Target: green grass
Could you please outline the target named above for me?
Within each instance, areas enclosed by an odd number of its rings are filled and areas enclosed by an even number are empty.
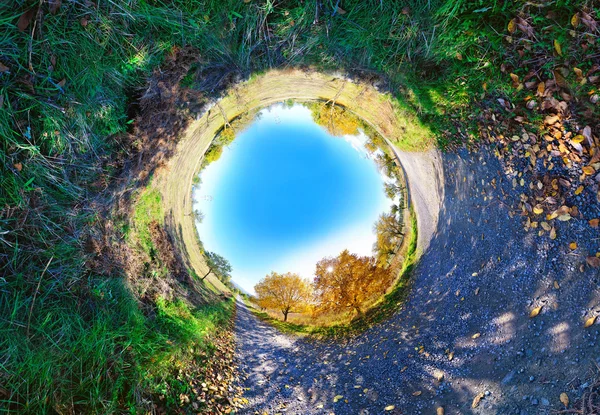
[[[285,333],[303,336],[312,336],[322,338],[335,338],[360,334],[372,326],[381,322],[395,314],[403,304],[410,288],[412,272],[417,261],[417,252],[418,230],[414,212],[411,208],[411,230],[407,245],[405,257],[396,282],[391,290],[375,303],[360,317],[355,318],[347,324],[336,324],[325,326],[308,325],[285,322],[257,309],[246,298],[246,303],[257,317]]]
[[[136,233],[136,237],[146,253],[150,255],[155,248],[149,230],[149,226],[151,222],[156,221],[160,224],[164,224],[164,210],[162,204],[162,197],[159,191],[151,186],[151,183],[147,188],[143,189],[134,206],[132,218],[132,223]]]

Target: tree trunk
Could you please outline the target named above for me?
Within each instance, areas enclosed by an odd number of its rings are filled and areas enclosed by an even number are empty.
[[[287,311],[282,311],[282,312],[284,316],[284,322],[287,322],[287,318],[288,316],[289,310],[285,310]]]
[[[209,268],[208,272],[202,277],[201,281],[205,281],[204,280],[212,271],[213,270]]]

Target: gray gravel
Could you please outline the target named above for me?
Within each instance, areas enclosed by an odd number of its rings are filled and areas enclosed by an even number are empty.
[[[437,225],[413,275],[414,286],[407,302],[394,317],[343,343],[321,342],[287,336],[259,321],[240,302],[236,326],[237,354],[245,396],[250,402],[241,413],[334,414],[435,414],[438,406],[444,407],[445,414],[466,413],[489,414],[544,414],[560,407],[559,394],[565,392],[575,401],[591,376],[594,361],[600,364],[599,323],[588,329],[582,328],[586,317],[600,314],[600,274],[589,267],[579,272],[586,255],[600,250],[600,234],[580,220],[558,224],[558,238],[554,241],[523,230],[521,218],[509,216],[510,205],[516,204],[520,191],[512,189],[510,181],[502,177],[497,160],[462,151],[456,154],[444,154],[440,161],[443,176]],[[471,409],[473,400],[480,392],[484,395],[477,409]],[[543,305],[540,315],[530,320],[530,310]],[[567,246],[572,240],[580,244],[577,250],[571,252]],[[411,193],[418,177],[411,178]],[[496,188],[489,183],[494,177],[497,182]],[[395,409],[384,411],[387,405],[394,405]]]

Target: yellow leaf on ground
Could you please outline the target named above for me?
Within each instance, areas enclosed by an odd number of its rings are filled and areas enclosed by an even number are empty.
[[[444,413],[444,408],[442,407],[438,407],[436,411],[436,415],[444,415],[445,411]]]
[[[594,219],[592,219],[588,222],[591,227],[596,228],[598,227],[600,223],[600,219],[596,218]]]
[[[539,307],[534,308],[530,313],[529,317],[532,318],[536,317],[540,312],[542,310],[543,306],[539,306]]]
[[[385,407],[384,410],[386,411],[390,411],[394,409],[396,407],[393,405],[389,405]]]
[[[582,170],[585,174],[589,175],[593,175],[595,172],[595,170],[593,166],[585,166],[581,168],[583,169]]]
[[[543,208],[539,205],[536,205],[533,209],[534,214],[539,215],[543,214],[544,212]]]
[[[485,394],[482,392],[480,392],[480,393],[476,395],[472,402],[472,407],[473,409],[478,407],[481,400],[484,398]]]
[[[571,139],[572,142],[577,143],[582,143],[584,141],[585,137],[582,135],[577,135]]]
[[[476,339],[480,337],[481,335],[481,333],[477,332],[479,333],[474,333],[476,334],[472,335],[472,339]]]
[[[569,248],[572,250],[578,249],[577,248],[578,246],[576,242],[572,242],[569,244]]]
[[[343,399],[343,396],[341,395],[336,395],[333,400],[334,403],[338,402],[339,400]]]
[[[550,238],[553,240],[555,240],[557,236],[556,231],[556,230],[553,226],[552,229],[550,231]]]
[[[512,34],[515,32],[516,28],[516,23],[515,19],[511,19],[508,24],[507,29],[510,34]]]
[[[566,407],[568,407],[569,403],[569,398],[567,394],[563,392],[563,393],[560,394],[560,402]]]
[[[562,50],[560,43],[556,40],[554,40],[554,48],[558,55],[562,56],[563,55]]]
[[[584,189],[584,187],[585,186],[581,185],[575,190],[575,195],[578,195],[582,193]]]
[[[584,328],[588,328],[595,324],[597,317],[598,316],[594,316],[589,318],[585,321]]]
[[[578,26],[579,22],[579,14],[577,13],[573,15],[570,22],[571,24],[574,28]]]

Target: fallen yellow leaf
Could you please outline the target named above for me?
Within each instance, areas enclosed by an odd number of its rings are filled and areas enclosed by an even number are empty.
[[[585,321],[584,328],[588,328],[595,324],[597,317],[598,316],[592,316]]]
[[[585,174],[589,175],[593,175],[595,172],[595,170],[593,166],[585,166],[581,168],[583,169],[582,170]]]
[[[576,242],[572,242],[569,244],[569,248],[572,250],[578,249],[577,248],[578,246]]]
[[[472,407],[473,409],[478,407],[481,400],[484,398],[485,394],[482,392],[480,392],[480,393],[476,395],[472,402]]]
[[[384,410],[386,411],[390,411],[394,409],[396,407],[393,405],[389,405],[385,407]]]
[[[575,195],[578,195],[582,193],[584,189],[584,187],[585,186],[581,185],[574,191]]]
[[[582,135],[577,135],[571,139],[574,143],[581,143],[586,138]]]
[[[474,333],[476,334],[472,335],[472,339],[476,339],[480,337],[481,335],[481,333],[477,332],[479,333]]]
[[[560,43],[556,40],[554,40],[554,48],[558,55],[562,56],[563,55],[562,50]]]
[[[333,400],[334,403],[338,402],[339,400],[343,399],[343,396],[341,395],[336,395]]]
[[[438,407],[436,411],[436,415],[444,415],[444,408],[442,407]]]
[[[558,290],[560,288],[559,283],[555,280],[553,284],[554,288]]]
[[[598,227],[600,223],[600,219],[596,218],[594,219],[592,219],[588,222],[591,227],[596,228]]]
[[[560,394],[560,402],[566,407],[568,407],[569,403],[569,398],[567,394],[563,392],[563,393]]]
[[[542,310],[543,306],[539,306],[539,307],[534,308],[530,313],[529,317],[532,318],[536,317],[540,312]]]
[[[557,236],[556,231],[556,230],[553,226],[552,229],[550,231],[550,238],[553,240],[555,240]]]
[[[516,28],[516,23],[515,19],[511,19],[508,24],[507,29],[510,34],[512,34],[515,32]]]
[[[543,208],[539,205],[536,205],[533,209],[534,214],[539,215],[544,213],[544,212]]]

